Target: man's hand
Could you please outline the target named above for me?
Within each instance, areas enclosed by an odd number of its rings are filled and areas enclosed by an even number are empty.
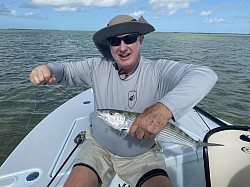
[[[129,132],[132,137],[136,136],[139,139],[143,139],[141,138],[148,139],[152,139],[164,128],[167,123],[173,116],[172,112],[164,105],[161,103],[157,103],[145,109],[136,119],[131,126]]]
[[[35,85],[45,84],[49,83],[47,84],[52,84],[56,82],[56,79],[51,69],[46,65],[43,65],[39,66],[33,69],[29,76],[31,82]]]

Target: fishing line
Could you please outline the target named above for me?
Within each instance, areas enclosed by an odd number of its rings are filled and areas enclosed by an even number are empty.
[[[32,110],[32,112],[30,116],[26,125],[26,129],[29,131],[30,131],[29,127],[30,123],[31,120],[34,115],[36,110],[37,104],[35,96],[35,88],[33,84],[32,88],[33,92],[33,100],[34,106]]]
[[[32,90],[33,100],[32,98],[34,106],[33,107],[31,114],[25,127],[28,131],[32,130],[29,128],[31,120],[34,116],[36,112],[37,106],[36,94],[35,90],[35,86],[33,84],[32,86]],[[56,87],[59,91],[60,90],[61,93],[64,93],[72,98],[73,96],[73,95],[62,89],[59,85],[55,85],[55,89]],[[49,95],[47,94],[45,93],[45,95]]]
[[[56,88],[59,89],[59,90],[72,98],[73,96],[73,95],[69,93],[64,90],[58,85],[57,84]]]

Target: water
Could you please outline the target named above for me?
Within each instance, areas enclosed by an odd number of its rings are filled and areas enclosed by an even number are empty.
[[[0,108],[1,112],[0,119],[0,165],[24,137],[48,114],[63,103],[72,97],[85,90],[84,86],[76,88],[59,86],[44,86],[36,87],[32,86],[28,79],[29,74],[33,67],[52,61],[62,61],[81,60],[85,58],[96,56],[100,56],[92,41],[93,32],[71,31],[8,30],[0,30]],[[206,98],[199,103],[199,106],[213,115],[236,125],[250,125],[250,61],[250,35],[228,34],[205,34],[183,33],[153,33],[145,37],[142,52],[143,56],[153,59],[157,59],[162,58],[185,62],[190,62],[209,66],[218,74],[219,79],[216,85]]]

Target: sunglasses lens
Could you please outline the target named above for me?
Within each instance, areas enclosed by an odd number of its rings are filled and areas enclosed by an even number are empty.
[[[125,44],[131,44],[137,41],[137,39],[138,35],[136,34],[130,34],[132,35],[128,35],[124,37],[123,36],[123,40]]]
[[[110,45],[113,46],[119,46],[121,44],[121,40],[123,40],[125,44],[131,44],[137,41],[137,39],[139,35],[140,34],[129,34],[131,35],[127,35],[123,37],[111,37],[107,39]]]
[[[112,37],[108,38],[108,41],[111,46],[119,46],[121,43],[121,39],[117,37]]]

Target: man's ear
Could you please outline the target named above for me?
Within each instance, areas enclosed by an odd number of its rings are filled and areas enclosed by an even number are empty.
[[[144,35],[141,35],[139,40],[140,42],[140,44],[142,44],[144,37]]]

